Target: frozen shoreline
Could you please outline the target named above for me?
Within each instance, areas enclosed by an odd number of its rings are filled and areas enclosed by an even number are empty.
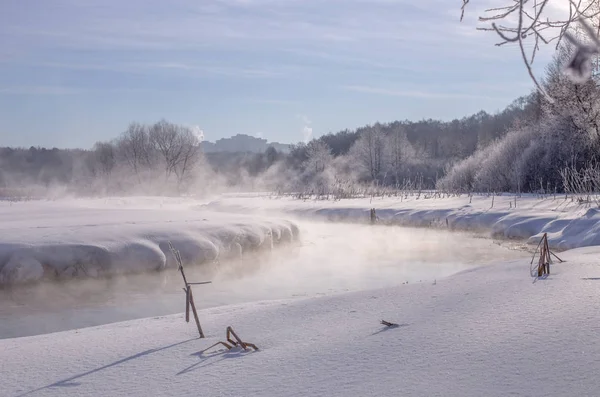
[[[151,318],[38,336],[0,340],[0,349],[9,370],[3,373],[3,390],[9,395],[60,396],[98,394],[116,396],[175,395],[196,395],[199,389],[206,395],[233,396],[395,395],[416,396],[430,395],[501,396],[595,395],[600,385],[598,378],[600,347],[596,337],[599,328],[594,314],[598,309],[596,277],[600,275],[596,261],[600,248],[594,247],[574,250],[564,254],[567,262],[555,265],[549,278],[532,283],[528,273],[528,265],[519,260],[464,271],[432,284],[414,284],[327,297],[251,303],[203,310],[199,313],[207,339],[198,339],[193,323],[185,324],[183,314]],[[231,325],[243,339],[259,346],[259,352],[203,350],[224,338],[226,327]],[[398,328],[386,328],[378,323],[382,319],[400,324]]]
[[[588,246],[600,245],[600,209],[582,205],[563,196],[550,196],[543,199],[530,195],[515,198],[515,195],[489,196],[466,196],[443,198],[429,198],[410,196],[406,198],[393,197],[366,199],[344,199],[339,201],[310,199],[302,200],[287,197],[247,195],[230,195],[202,205],[201,208],[227,212],[290,215],[334,221],[357,222],[366,223],[370,221],[369,212],[371,208],[375,208],[379,223],[413,227],[434,227],[452,230],[483,232],[495,237],[526,240],[530,244],[537,244],[544,233],[548,234],[549,243],[551,247],[562,250]]]
[[[441,198],[392,197],[368,199],[347,199],[339,201],[297,199],[245,194],[224,196],[208,203],[186,198],[155,198],[149,197],[16,202],[0,202],[1,232],[5,237],[0,245],[0,285],[37,281],[46,278],[93,277],[164,269],[174,265],[166,243],[171,240],[182,252],[187,263],[207,263],[233,255],[239,255],[240,250],[254,250],[273,245],[296,238],[299,230],[294,224],[280,218],[292,216],[333,221],[369,223],[369,209],[375,208],[379,223],[415,227],[434,227],[443,229],[482,232],[494,237],[523,240],[535,245],[544,233],[548,234],[550,246],[562,250],[600,244],[600,211],[560,197],[542,199],[532,196],[515,197],[511,195],[494,196],[484,196]]]
[[[367,225],[322,222],[298,221],[301,239],[269,252],[261,251],[245,254],[242,260],[220,261],[219,265],[186,266],[187,280],[213,282],[198,288],[196,307],[204,309],[248,302],[306,297],[313,297],[368,290],[422,282],[427,284],[464,270],[498,261],[506,261],[521,258],[528,262],[531,255],[509,242],[500,242],[463,232],[449,233],[444,230],[395,227],[371,227]],[[174,268],[159,272],[153,272],[98,279],[82,279],[40,283],[0,289],[0,338],[19,337],[93,326],[114,322],[180,313],[182,309],[183,283],[180,273]]]
[[[191,264],[211,263],[228,257],[239,256],[243,251],[265,249],[298,238],[298,228],[291,222],[274,218],[233,215],[190,209],[192,201],[184,200],[147,199],[139,205],[137,199],[83,200],[35,201],[11,203],[0,203],[0,233],[3,237],[0,246],[0,285],[6,285],[37,281],[48,278],[98,277],[149,271],[159,271],[175,265],[168,247],[169,240],[180,251],[185,262]]]
[[[251,303],[210,308],[198,312],[207,338],[198,339],[193,323],[186,324],[181,313],[35,336],[0,340],[0,350],[9,370],[2,374],[3,391],[11,395],[55,396],[82,395],[138,396],[155,395],[196,395],[200,389],[205,395],[234,396],[394,395],[419,396],[425,395],[500,396],[595,395],[600,385],[598,378],[600,345],[597,341],[597,293],[600,270],[597,264],[600,247],[585,247],[560,254],[567,262],[552,265],[550,277],[532,283],[528,260],[508,260],[463,271],[437,281],[318,297]],[[480,230],[540,233],[536,226],[549,231],[553,224],[557,230],[553,236],[572,241],[583,233],[591,237],[586,242],[595,241],[594,230],[580,231],[574,226],[597,223],[595,211],[574,206],[558,211],[551,200],[524,199],[520,210],[484,210],[484,199],[459,208],[457,199],[403,203],[392,200],[369,203],[365,200],[330,203],[228,197],[212,203],[195,214],[212,214],[218,222],[235,219],[230,225],[243,226],[242,215],[214,214],[206,209],[274,214],[291,214],[368,223],[368,208],[376,208],[381,219],[408,221],[418,226],[445,213],[455,226],[480,226]],[[203,350],[224,338],[226,326],[232,326],[242,339],[260,347],[258,352]],[[28,228],[12,238],[29,235],[43,241],[44,228]],[[180,211],[153,220],[162,225]],[[379,323],[383,318],[400,326],[389,329]],[[61,224],[63,232],[76,224],[72,220]],[[82,238],[88,236],[85,227],[76,234]],[[148,213],[139,212],[140,217],[148,222]],[[497,198],[495,205],[507,204]]]

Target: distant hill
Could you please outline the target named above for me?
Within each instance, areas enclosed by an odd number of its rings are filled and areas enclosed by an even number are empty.
[[[239,134],[232,137],[219,139],[215,142],[204,141],[202,144],[205,153],[222,152],[242,152],[261,153],[267,150],[267,148],[272,147],[280,152],[289,152],[291,145],[274,142],[269,143],[266,139],[251,136],[243,134]]]

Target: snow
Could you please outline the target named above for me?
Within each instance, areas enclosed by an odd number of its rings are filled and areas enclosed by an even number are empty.
[[[522,243],[491,240],[467,233],[426,228],[372,227],[368,225],[305,221],[295,221],[300,230],[300,240],[274,250],[245,254],[242,260],[221,262],[218,267],[206,266],[186,266],[187,280],[198,281],[211,280],[212,284],[198,286],[196,306],[201,309],[248,302],[328,295],[396,286],[406,283],[432,282],[460,271],[499,260],[522,259],[529,262],[531,254],[522,250]],[[159,272],[149,272],[106,279],[78,279],[57,283],[43,283],[0,290],[0,338],[28,336],[136,319],[180,313],[182,309],[182,278],[176,268]]]
[[[344,199],[339,201],[310,199],[300,200],[287,196],[281,197],[270,195],[229,195],[202,205],[202,208],[220,211],[244,213],[251,211],[259,213],[295,215],[304,218],[309,217],[334,221],[369,222],[369,209],[374,208],[381,223],[417,227],[438,227],[456,230],[485,232],[495,237],[526,239],[531,244],[537,244],[544,233],[548,233],[549,245],[560,250],[589,246],[600,245],[600,211],[595,204],[581,204],[572,197],[549,195],[542,198],[527,194],[520,197],[508,194],[499,196],[475,195],[471,197],[464,195],[456,197],[440,198],[428,193],[419,196],[374,198]]]
[[[239,256],[241,251],[269,248],[273,245],[296,239],[299,230],[293,223],[279,219],[226,214],[190,208],[196,201],[185,199],[130,198],[101,200],[81,199],[50,201],[0,202],[0,233],[3,237],[0,243],[0,285],[38,281],[45,277],[55,278],[92,277],[165,269],[175,264],[168,247],[169,240],[180,251],[185,262],[194,264],[209,263],[232,256]]]
[[[30,337],[0,340],[2,396],[142,396],[153,395],[176,396],[316,396],[372,396],[391,395],[414,396],[595,396],[600,386],[600,343],[597,337],[600,327],[596,315],[600,307],[597,295],[600,270],[596,264],[600,249],[594,246],[561,253],[568,262],[553,265],[549,278],[532,283],[528,261],[517,260],[471,269],[432,283],[402,285],[391,288],[316,298],[251,303],[203,310],[199,313],[207,339],[197,339],[193,321],[186,325],[181,314]],[[225,337],[225,328],[230,325],[244,340],[258,345],[259,352],[203,350]],[[383,319],[400,324],[398,328],[386,328],[378,323]]]
[[[242,247],[270,247],[269,230],[276,236],[297,236],[297,226],[276,216],[369,222],[368,210],[374,207],[383,223],[444,228],[523,238],[536,243],[542,233],[547,232],[552,246],[563,248],[582,247],[559,254],[566,262],[552,264],[549,278],[531,279],[528,259],[505,260],[464,270],[434,282],[412,283],[327,296],[251,302],[199,310],[199,315],[207,339],[198,339],[193,321],[185,323],[183,313],[60,332],[1,340],[0,396],[142,396],[153,395],[176,396],[306,396],[391,395],[414,396],[595,396],[600,385],[600,351],[597,295],[600,272],[597,261],[599,253],[598,210],[560,198],[519,197],[506,196],[486,197],[356,199],[336,202],[250,196],[222,197],[209,203],[190,201],[144,199],[144,209],[137,208],[136,200],[79,200],[54,202],[0,203],[3,241],[0,257],[19,264],[20,278],[38,279],[40,267],[58,269],[54,262],[80,263],[82,256],[99,271],[128,269],[145,264],[153,268],[169,265],[160,258],[166,238],[178,242],[186,256],[207,262],[232,249],[232,237],[244,232]],[[259,352],[205,348],[225,339],[226,326],[232,326],[242,339],[258,346]],[[377,245],[365,238],[347,240],[348,252],[377,252]],[[305,273],[281,269],[285,277],[307,277],[313,269],[332,266],[320,253]],[[389,329],[379,323],[382,318],[400,326]],[[331,261],[343,246],[331,247]],[[376,262],[386,259],[369,254]],[[331,273],[344,269],[333,267]],[[6,264],[0,273],[6,275]]]

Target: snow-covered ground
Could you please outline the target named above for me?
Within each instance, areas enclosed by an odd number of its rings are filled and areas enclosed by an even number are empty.
[[[530,244],[537,244],[544,233],[548,233],[550,246],[560,249],[568,249],[587,246],[600,245],[600,211],[595,204],[582,205],[571,197],[549,195],[542,199],[531,195],[517,197],[513,195],[491,196],[482,195],[438,198],[431,194],[429,199],[424,195],[418,196],[356,199],[346,199],[338,201],[309,199],[305,200],[267,195],[232,195],[217,199],[203,206],[208,209],[230,212],[246,213],[250,211],[266,214],[291,214],[305,218],[313,217],[335,221],[344,221],[369,222],[369,210],[374,207],[381,223],[409,226],[447,228],[453,230],[463,230],[489,232],[493,235],[508,238],[527,239]]]
[[[53,278],[92,277],[163,269],[175,265],[168,246],[169,240],[180,251],[187,264],[212,263],[223,258],[239,256],[240,252],[265,248],[297,238],[297,227],[291,222],[273,218],[245,216],[240,214],[230,215],[191,208],[193,200],[187,199],[132,198],[126,199],[35,201],[17,202],[0,201],[0,285],[34,281],[47,277]]]
[[[212,284],[199,286],[195,293],[197,307],[205,308],[258,301],[320,296],[395,286],[407,283],[430,282],[473,267],[485,265],[492,261],[522,258],[527,262],[531,254],[523,251],[520,244],[495,241],[470,234],[425,228],[381,227],[325,222],[297,221],[301,236],[298,241],[272,251],[262,251],[245,255],[241,260],[222,262],[216,268],[204,266],[187,266],[186,273],[188,279],[194,281],[213,280]],[[70,280],[58,283],[39,283],[0,291],[0,338],[27,336],[142,318],[181,313],[184,298],[182,277],[175,268],[159,272],[152,272],[109,278]]]
[[[182,315],[153,318],[40,336],[1,340],[1,396],[218,396],[510,396],[597,396],[600,388],[600,352],[597,291],[600,281],[599,248],[585,248],[562,253],[567,262],[552,266],[550,278],[532,283],[527,262],[520,260],[469,270],[433,283],[402,285],[391,288],[317,298],[253,303],[202,310],[199,315],[208,339],[197,339],[193,322],[186,324]],[[244,340],[258,345],[259,352],[202,350],[225,337],[225,328],[231,324]],[[389,329],[379,324],[382,319],[398,323],[399,327]]]
[[[319,237],[328,249],[310,261],[290,260],[287,267],[277,267],[277,249],[270,256],[276,261],[258,272],[255,281],[274,271],[272,282],[297,278],[323,285],[343,273],[368,278],[373,268],[390,278],[384,289],[368,285],[368,290],[284,300],[255,301],[203,309],[199,313],[207,339],[199,339],[193,322],[185,323],[182,313],[42,335],[0,340],[0,396],[61,396],[76,395],[145,396],[149,395],[184,396],[208,395],[231,396],[400,395],[409,396],[597,396],[600,385],[600,352],[597,291],[600,284],[599,247],[580,248],[559,254],[566,262],[552,265],[549,278],[532,280],[528,257],[487,264],[490,259],[459,239],[440,246],[440,236],[414,231],[412,238],[392,236],[396,228],[338,225],[341,244],[330,244],[325,235]],[[121,263],[141,263],[139,249],[125,250],[131,244],[159,244],[166,238],[178,242],[209,241],[216,246],[244,229],[251,248],[263,246],[270,229],[292,237],[298,228],[273,216],[369,222],[369,209],[374,207],[383,223],[478,231],[535,241],[547,231],[552,245],[564,248],[600,244],[597,210],[564,199],[520,197],[515,210],[513,196],[491,197],[476,196],[441,199],[370,199],[334,202],[246,196],[222,198],[205,204],[189,201],[145,199],[144,209],[140,209],[138,200],[85,200],[0,204],[4,253],[16,247],[36,255],[41,247],[89,244],[91,240],[111,253],[130,252]],[[399,264],[382,234],[387,235],[399,247],[417,244],[416,257],[432,259],[422,264],[415,260],[408,264],[430,266],[439,258],[440,268],[431,267],[445,277],[420,283],[403,284],[397,273],[385,273]],[[224,338],[226,327],[231,325],[244,340],[258,345],[258,352],[203,350]],[[481,257],[480,263],[444,268],[444,259],[463,249]],[[389,329],[378,322],[383,319],[399,324]],[[362,235],[349,232],[355,228],[369,231]],[[358,264],[373,261],[371,269]]]

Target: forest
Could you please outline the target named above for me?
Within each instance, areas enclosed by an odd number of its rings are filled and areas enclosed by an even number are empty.
[[[263,190],[300,193],[349,195],[360,186],[373,186],[397,189],[437,189],[448,193],[495,192],[591,192],[600,189],[600,168],[598,161],[600,140],[599,113],[599,91],[596,77],[576,83],[563,73],[563,66],[571,56],[572,48],[563,44],[547,68],[541,84],[556,100],[549,102],[537,90],[512,102],[503,110],[494,114],[483,112],[450,121],[428,120],[381,123],[327,134],[313,140],[292,145],[290,151],[282,152],[271,146],[263,152],[215,152],[203,149],[203,142],[192,129],[164,120],[148,125],[132,122],[116,139],[96,143],[92,149],[0,148],[0,187],[5,192],[27,192],[34,195],[55,194],[96,195],[129,194],[203,194],[235,190]]]

